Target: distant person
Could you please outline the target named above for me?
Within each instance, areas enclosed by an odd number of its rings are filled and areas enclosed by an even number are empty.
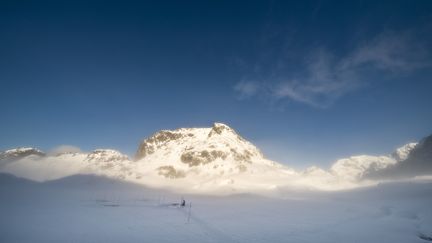
[[[185,207],[186,202],[184,201],[186,200],[182,199],[181,202],[180,206],[183,207]]]

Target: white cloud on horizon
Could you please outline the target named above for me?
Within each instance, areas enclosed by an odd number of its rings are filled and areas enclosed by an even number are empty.
[[[58,155],[56,154],[69,153],[79,153],[83,151],[78,147],[71,145],[60,145],[55,147],[49,151],[49,154]]]
[[[430,163],[432,137],[428,137],[421,142],[420,151],[416,144],[410,143],[403,146],[390,155],[358,155],[340,159],[332,163],[329,169],[317,165],[306,168],[293,168],[290,164],[286,167],[279,165],[268,167],[257,167],[261,173],[252,172],[252,174],[240,172],[234,175],[229,175],[229,180],[235,179],[237,184],[230,184],[234,186],[240,185],[244,189],[245,184],[257,190],[276,188],[301,187],[322,190],[344,190],[377,184],[386,181],[415,180],[420,176],[431,178],[432,167]],[[53,180],[79,174],[92,174],[124,179],[133,182],[141,183],[148,186],[166,186],[174,188],[194,188],[193,185],[205,185],[199,189],[217,192],[227,179],[220,176],[214,177],[214,181],[209,181],[207,177],[200,177],[194,172],[188,174],[188,180],[181,182],[193,184],[179,184],[179,181],[161,177],[153,165],[146,167],[147,163],[143,163],[137,167],[135,162],[122,160],[115,162],[116,166],[106,166],[112,163],[112,157],[97,156],[91,157],[87,154],[64,154],[60,156],[53,155],[43,156],[29,156],[3,164],[0,168],[0,173],[6,173],[32,180],[39,181]],[[289,151],[289,146],[274,149],[274,143],[269,143],[270,150],[263,147],[267,152],[271,152],[276,156],[275,152],[282,150]],[[166,163],[158,159],[154,161],[156,166]],[[135,176],[143,174],[147,175],[142,177]],[[253,184],[248,184],[253,177]],[[295,153],[294,157],[288,158],[294,161]],[[261,142],[264,146],[266,141]],[[269,183],[274,186],[268,187]],[[98,158],[96,160],[88,158]]]

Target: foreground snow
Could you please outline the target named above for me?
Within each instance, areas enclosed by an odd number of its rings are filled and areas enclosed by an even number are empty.
[[[0,173],[0,242],[190,242],[381,242],[427,242],[418,236],[426,238],[432,234],[432,184],[426,182],[387,184],[366,189],[343,192],[282,191],[272,197],[262,197],[243,194],[221,197],[179,195],[160,190],[152,190],[136,185],[94,176],[75,176],[43,183],[33,182]],[[174,207],[168,204],[179,202],[181,196],[185,197],[187,203],[192,203],[191,209]]]

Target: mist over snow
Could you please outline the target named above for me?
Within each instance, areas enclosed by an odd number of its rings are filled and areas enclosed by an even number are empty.
[[[9,150],[1,153],[0,171],[24,178],[41,182],[81,174],[93,174],[140,184],[154,188],[162,188],[180,192],[204,194],[234,194],[239,193],[278,194],[280,190],[289,189],[334,191],[376,185],[382,182],[400,180],[416,180],[432,174],[430,167],[431,155],[431,137],[427,137],[418,144],[409,143],[393,152],[383,156],[358,155],[337,160],[327,169],[314,166],[301,170],[296,170],[286,165],[267,159],[257,147],[239,135],[233,128],[221,123],[216,123],[210,128],[182,128],[174,130],[162,130],[143,140],[139,146],[134,158],[130,158],[118,151],[109,149],[99,149],[86,153],[73,146],[61,146],[46,154],[39,150],[31,148],[21,148]]]
[[[344,242],[366,242],[387,243],[423,242],[431,236],[432,214],[430,208],[432,191],[431,182],[409,183],[391,183],[359,190],[335,192],[313,192],[301,190],[283,190],[278,197],[265,197],[254,195],[242,194],[220,197],[201,195],[193,195],[152,189],[118,180],[91,175],[77,175],[40,183],[33,182],[6,174],[0,174],[0,194],[3,198],[0,202],[0,242],[57,242],[62,241],[83,242],[254,242],[316,242],[331,243],[338,239]],[[186,207],[177,206],[183,197],[186,201]]]

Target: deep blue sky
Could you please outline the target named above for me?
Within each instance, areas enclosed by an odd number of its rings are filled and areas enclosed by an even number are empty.
[[[84,150],[99,148],[114,148],[129,154],[134,153],[140,140],[161,129],[172,129],[180,127],[208,127],[215,121],[225,122],[260,147],[268,157],[298,167],[316,164],[327,166],[335,159],[356,154],[386,154],[399,146],[432,133],[432,1],[171,1],[11,1],[0,1],[0,115],[0,150],[21,146],[34,146],[46,150],[62,144],[75,145]]]

